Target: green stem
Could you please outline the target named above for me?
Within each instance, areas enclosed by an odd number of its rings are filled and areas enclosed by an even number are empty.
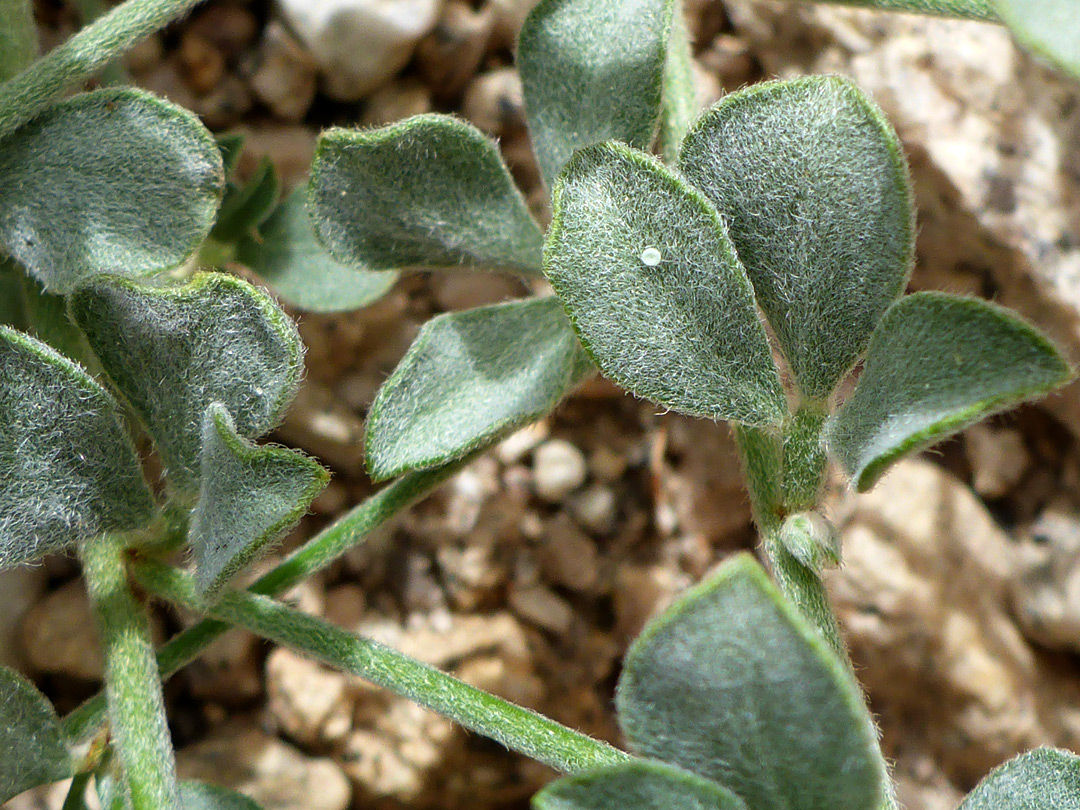
[[[74,775],[68,793],[60,810],[87,810],[86,797],[86,793],[89,782],[93,775],[90,771]]]
[[[124,561],[124,546],[118,536],[106,535],[86,543],[82,550],[84,574],[104,646],[106,694],[113,735],[131,795],[133,810],[180,810],[180,799],[173,751],[166,719],[162,689],[145,609],[136,601],[127,583]]]
[[[282,593],[331,563],[359,543],[374,530],[415,501],[427,495],[473,459],[469,457],[432,470],[410,473],[380,490],[294,552],[255,582],[249,590],[254,593],[271,596]],[[228,624],[210,619],[204,619],[173,638],[158,651],[158,666],[162,679],[166,679],[194,659],[229,628]],[[99,694],[89,699],[64,718],[63,727],[69,738],[81,742],[94,735],[105,719],[105,699]]]
[[[225,596],[209,610],[215,618],[234,624],[333,667],[368,680],[565,774],[630,760],[629,755],[605,743],[575,731],[537,713],[497,697],[376,642],[358,636],[268,598],[243,592],[233,592]],[[166,565],[149,561],[137,563],[132,570],[138,582],[149,591],[189,609],[202,608],[192,576]]]
[[[926,15],[992,22],[1002,22],[993,8],[992,0],[818,0],[826,3],[853,6],[880,10],[902,12]]]
[[[37,56],[39,47],[31,0],[0,0],[0,83],[16,75],[31,63]]]
[[[28,68],[0,86],[0,138],[4,138],[20,126],[33,118],[148,35],[185,14],[202,0],[127,0],[75,34]]]

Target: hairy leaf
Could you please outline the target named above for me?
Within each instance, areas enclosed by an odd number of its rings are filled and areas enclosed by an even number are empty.
[[[329,474],[315,461],[296,451],[276,446],[258,447],[238,435],[230,415],[221,404],[214,404],[205,412],[202,433],[200,495],[190,520],[189,537],[196,564],[196,582],[203,596],[213,596],[241,569],[255,560],[297,523],[329,481]]]
[[[0,326],[0,569],[26,562],[107,531],[132,529],[148,523],[155,508],[129,437],[121,425],[116,401],[80,367],[36,339]]]
[[[68,293],[84,278],[100,273],[153,274],[179,265],[195,251],[209,231],[222,193],[222,159],[212,137],[193,114],[141,91],[125,88],[84,93],[59,103],[0,142],[0,244],[51,292]]]
[[[81,331],[71,320],[68,313],[66,297],[46,292],[41,284],[33,278],[23,274],[22,279],[23,288],[19,296],[23,303],[28,332],[66,357],[77,362],[85,368],[93,370],[92,356],[84,336]]]
[[[260,806],[253,800],[246,796],[219,786],[195,781],[182,781],[180,785],[180,793],[183,810],[260,810]]]
[[[757,301],[768,318],[804,394],[825,399],[861,354],[884,311],[903,291],[914,257],[913,201],[906,166],[897,137],[875,105],[851,83],[838,77],[811,77],[792,81],[761,84],[728,96],[700,118],[684,142],[679,164],[686,177],[710,199],[728,224],[730,236],[754,286]]]
[[[958,810],[1080,810],[1080,758],[1069,752],[1047,748],[1042,748],[1024,754],[1001,765],[984,778],[966,798]]]
[[[675,7],[673,0],[542,0],[527,16],[519,38],[517,61],[522,80],[528,124],[541,171],[549,189],[576,148],[614,139],[647,150],[656,134],[662,110],[662,96],[667,50]]]
[[[545,271],[564,303],[583,344],[606,375],[638,395],[683,413],[761,425],[779,421],[786,411],[785,399],[762,325],[757,316],[751,287],[715,210],[698,192],[651,157],[616,142],[585,148],[574,155],[554,191],[554,215],[545,252]]]
[[[373,303],[389,291],[399,277],[396,271],[368,271],[341,264],[329,254],[315,236],[312,223],[305,206],[306,193],[299,189],[292,193],[260,228],[260,241],[246,240],[239,244],[238,258],[270,285],[279,296],[293,306],[312,312],[337,312],[355,310]]]
[[[396,370],[379,391],[368,416],[366,446],[368,471],[378,481],[409,470],[433,467],[467,454],[550,412],[587,367],[581,367],[580,349],[557,298],[548,296],[441,315],[427,322]]]
[[[368,270],[467,266],[535,274],[540,271],[543,236],[500,156],[496,145],[470,124],[448,116],[431,114],[416,116],[380,129],[368,131],[333,129],[320,136],[313,165],[310,192],[316,231],[329,250],[341,261]]]
[[[247,234],[253,233],[272,213],[278,201],[281,191],[281,184],[273,163],[265,156],[260,162],[253,176],[242,186],[229,181],[211,236],[222,242],[232,242]]]
[[[73,776],[73,761],[57,715],[50,703],[31,683],[14,671],[6,667],[0,667],[0,752],[0,805],[26,790]]]
[[[561,779],[550,784],[533,797],[532,808],[539,810],[746,810],[745,802],[721,785],[661,762],[638,760],[605,767]]]
[[[894,460],[928,446],[993,413],[1044,394],[1070,380],[1073,372],[1049,340],[1009,311],[983,301],[935,292],[924,292],[907,296],[890,309],[873,337],[856,391],[833,416],[827,428],[827,444],[861,492],[870,488]]]
[[[726,564],[715,576],[690,591],[647,627],[628,652],[617,694],[620,723],[631,746],[641,754],[678,765],[730,788],[755,810],[879,810],[883,776],[876,752],[876,734],[857,685],[820,635],[778,591],[759,565],[746,555]]]
[[[1080,78],[1080,15],[1074,0],[991,0],[993,7],[1023,45],[1074,76]]]
[[[110,378],[140,414],[165,463],[170,484],[188,496],[197,491],[203,415],[211,403],[220,402],[230,411],[240,435],[253,439],[268,432],[279,422],[296,392],[302,370],[302,345],[295,327],[267,294],[236,278],[219,274],[201,274],[185,285],[153,287],[117,277],[102,277],[79,289],[71,298],[71,311]]]

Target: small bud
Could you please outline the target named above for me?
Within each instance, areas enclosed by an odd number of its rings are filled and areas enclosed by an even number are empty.
[[[804,565],[819,573],[824,567],[834,567],[839,565],[841,558],[841,546],[839,533],[830,521],[818,512],[808,511],[791,514],[782,525],[779,535],[780,542],[790,553]]]

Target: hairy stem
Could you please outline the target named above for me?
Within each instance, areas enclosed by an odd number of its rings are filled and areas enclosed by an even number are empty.
[[[127,0],[75,34],[24,71],[0,85],[0,139],[5,137],[107,65],[148,35],[185,14],[202,0]],[[14,0],[0,0],[6,4]]]
[[[991,0],[817,0],[824,3],[854,6],[879,10],[903,12],[926,15],[993,22],[1001,22],[994,10]]]
[[[130,792],[133,810],[180,810],[180,798],[175,766],[175,759],[166,719],[162,690],[145,610],[135,599],[127,583],[124,561],[124,547],[118,536],[106,535],[88,542],[82,549],[84,572],[105,652],[105,689],[113,736]]]
[[[60,810],[87,810],[86,797],[86,792],[93,773],[85,772],[74,775],[69,790],[62,806]]]
[[[103,0],[73,0],[72,4],[77,10],[82,26],[89,25],[102,16],[107,11]],[[117,60],[113,60],[100,71],[99,81],[103,86],[129,84],[129,78],[123,64]]]
[[[429,494],[470,461],[471,457],[431,470],[407,474],[370,497],[313,538],[256,581],[249,590],[253,593],[272,596],[282,593],[331,563],[363,540],[373,531],[412,503]],[[204,619],[173,638],[158,651],[157,658],[161,678],[165,679],[193,660],[229,628],[228,624],[211,619]],[[82,741],[94,735],[105,719],[105,699],[99,694],[89,699],[63,719],[65,733],[74,740]]]
[[[37,57],[39,47],[31,0],[0,0],[0,82],[4,82],[19,73]]]
[[[244,592],[229,593],[210,609],[212,615],[336,668],[372,682],[565,774],[630,760],[629,754],[575,731],[537,713],[497,697],[376,642],[358,636],[268,598]],[[148,561],[135,564],[132,570],[138,582],[149,591],[191,610],[202,607],[192,577],[174,568]]]

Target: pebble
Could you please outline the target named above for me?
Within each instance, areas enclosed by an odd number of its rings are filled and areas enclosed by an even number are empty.
[[[513,49],[516,45],[517,38],[521,28],[528,14],[539,0],[488,0],[488,6],[492,14],[492,44]]]
[[[554,584],[576,591],[588,591],[595,586],[599,577],[597,547],[565,513],[560,513],[548,523],[546,535],[538,551],[538,558],[545,577]]]
[[[83,583],[75,580],[50,593],[27,612],[21,627],[22,649],[30,666],[36,673],[64,675],[89,681],[97,681],[102,678],[103,661],[91,608]]]
[[[19,627],[27,610],[36,602],[46,586],[46,574],[44,568],[37,566],[20,566],[0,572],[0,593],[3,597],[0,601],[0,665],[19,668],[24,664],[20,646],[16,642]]]
[[[561,637],[568,632],[573,622],[574,614],[573,608],[560,596],[545,586],[537,584],[522,587],[514,586],[509,593],[509,604],[513,611],[523,619]]]
[[[576,446],[565,440],[553,439],[545,442],[535,450],[533,462],[534,486],[538,496],[547,502],[559,503],[569,494],[584,484],[587,474],[587,465],[584,455]]]
[[[1030,527],[1020,545],[1020,572],[1013,584],[1013,595],[1018,620],[1025,635],[1046,647],[1075,653],[1080,650],[1080,520],[1074,508],[1064,504],[1055,504],[1045,509]]]
[[[302,449],[338,470],[352,474],[360,474],[364,468],[362,439],[364,430],[362,421],[336,401],[329,390],[309,379],[301,387],[295,400],[278,432],[283,440]]]
[[[497,445],[495,452],[500,462],[506,465],[511,465],[521,460],[550,435],[550,424],[545,420],[541,420],[525,427],[512,434]]]
[[[185,26],[186,30],[201,37],[210,42],[228,58],[233,60],[254,44],[261,25],[251,10],[238,3],[221,3],[206,7],[195,15]]]
[[[251,86],[257,98],[271,109],[276,117],[290,121],[301,121],[315,98],[317,78],[317,64],[296,40],[292,37],[280,22],[274,20],[267,25],[259,50],[257,67],[250,80]]]
[[[443,0],[278,0],[278,6],[285,20],[321,67],[324,88],[328,95],[339,101],[354,101],[362,99],[395,75],[408,63],[420,39],[435,27]]]
[[[971,464],[973,476],[972,485],[976,492],[988,499],[1004,497],[1021,480],[1031,465],[1031,457],[1026,447],[1023,436],[1019,431],[1011,429],[996,429],[983,422],[968,429],[964,434],[965,449]]]
[[[518,72],[513,68],[505,66],[476,76],[469,85],[462,100],[461,111],[463,116],[489,135],[499,137],[511,130],[526,126],[522,85]]]
[[[670,604],[677,592],[689,584],[689,579],[678,576],[670,567],[658,565],[624,565],[619,568],[615,576],[614,593],[615,632],[618,637],[625,640],[633,639],[639,634],[649,620]]]
[[[363,126],[381,126],[417,115],[429,112],[434,108],[430,90],[426,85],[415,78],[406,78],[389,82],[373,92],[367,99],[360,121]]]
[[[199,780],[221,785],[249,796],[264,810],[345,810],[350,805],[351,789],[343,771],[331,759],[308,757],[293,747],[249,725],[234,724],[215,730],[209,738],[181,749],[177,754],[177,770],[180,778]]]
[[[610,487],[600,484],[596,484],[587,488],[573,497],[570,502],[570,509],[575,519],[580,523],[582,527],[596,535],[607,535],[613,530],[617,515],[617,502],[616,495]]]
[[[178,54],[180,65],[188,85],[198,94],[207,94],[215,88],[225,75],[226,63],[223,55],[212,42],[188,29],[181,38]]]
[[[440,99],[451,99],[461,92],[478,69],[485,54],[494,19],[490,6],[477,11],[461,0],[449,0],[433,31],[420,42],[416,51],[416,65],[425,82]]]
[[[351,705],[347,698],[347,676],[324,668],[319,664],[284,648],[276,648],[269,656],[266,663],[267,710],[281,731],[301,745],[312,746],[328,742],[332,743],[344,740],[351,729]]]

